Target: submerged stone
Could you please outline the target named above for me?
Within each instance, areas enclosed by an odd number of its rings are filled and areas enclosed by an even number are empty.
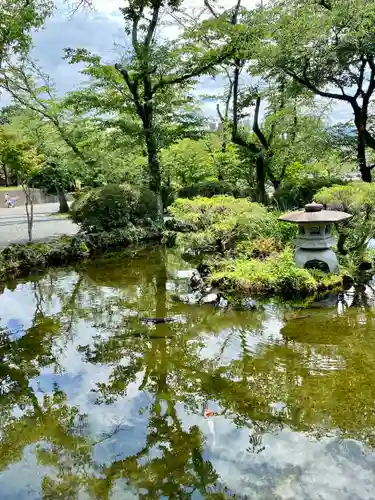
[[[200,292],[192,292],[194,293],[183,294],[176,297],[176,300],[183,303],[188,304],[198,304],[202,296],[202,293]]]
[[[198,271],[194,271],[190,279],[190,286],[192,290],[197,290],[203,287],[204,282],[199,272]]]
[[[259,307],[258,303],[254,300],[250,298],[242,298],[236,305],[236,309],[251,310],[255,310],[259,308]]]

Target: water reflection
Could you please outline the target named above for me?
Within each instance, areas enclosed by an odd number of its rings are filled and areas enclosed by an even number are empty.
[[[3,498],[101,498],[244,498],[265,499],[370,498],[375,487],[374,467],[375,423],[374,351],[375,317],[370,307],[357,307],[346,294],[347,307],[310,308],[301,312],[270,304],[253,311],[216,310],[209,306],[191,306],[175,301],[176,292],[186,293],[186,281],[177,271],[188,267],[174,254],[158,249],[105,258],[78,270],[51,271],[45,277],[6,288],[0,299],[0,427],[0,485]],[[182,322],[151,325],[139,320],[143,317],[179,316]]]

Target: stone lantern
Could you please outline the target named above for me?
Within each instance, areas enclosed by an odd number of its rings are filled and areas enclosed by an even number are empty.
[[[281,216],[280,220],[298,224],[299,228],[299,233],[298,237],[295,241],[295,260],[298,267],[305,268],[316,268],[334,273],[337,272],[339,267],[337,257],[332,248],[336,243],[336,240],[332,237],[331,232],[332,227],[335,223],[349,219],[351,215],[347,213],[339,211],[323,210],[323,205],[315,203],[305,205],[305,211],[300,211],[294,212]]]

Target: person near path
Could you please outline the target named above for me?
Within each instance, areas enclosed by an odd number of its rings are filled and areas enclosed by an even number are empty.
[[[13,200],[9,197],[8,193],[5,193],[5,202],[8,208],[12,208],[15,205],[16,201],[17,200]]]

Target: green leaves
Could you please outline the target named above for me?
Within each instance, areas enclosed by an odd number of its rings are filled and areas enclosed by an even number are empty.
[[[32,31],[43,26],[45,19],[52,13],[53,5],[52,1],[48,0],[30,0],[26,1],[14,0],[2,0],[0,11],[0,67],[2,67],[2,63],[14,54],[19,55],[24,55],[28,53],[32,41],[31,36]]]

